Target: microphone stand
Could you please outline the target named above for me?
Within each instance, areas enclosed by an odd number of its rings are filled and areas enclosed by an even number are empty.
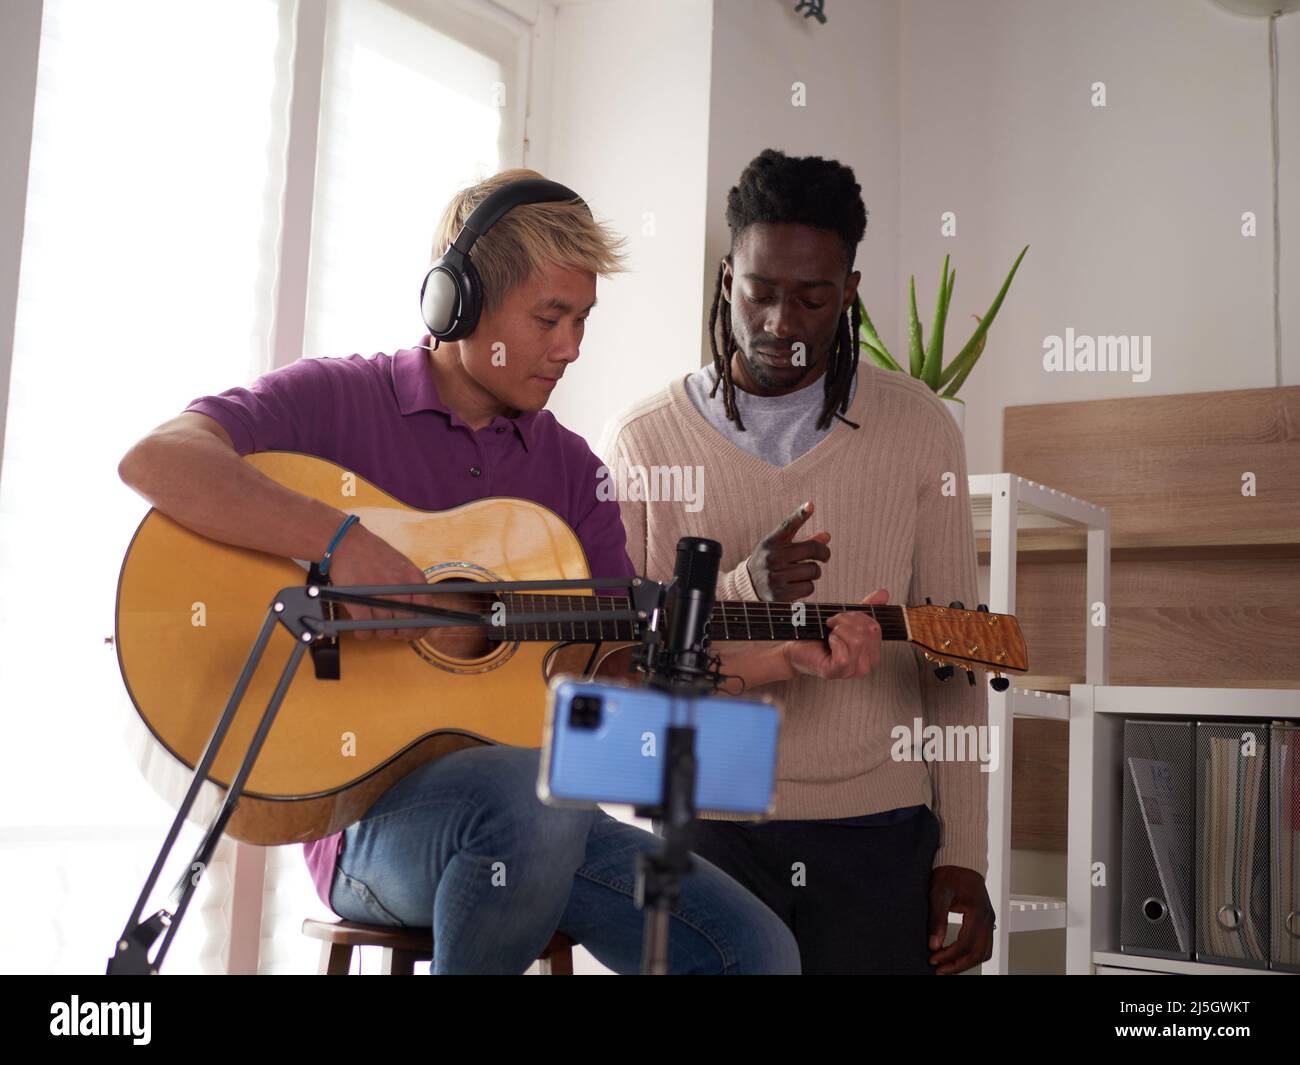
[[[693,869],[690,855],[691,827],[695,820],[694,797],[696,778],[695,739],[696,731],[693,722],[693,697],[672,694],[673,708],[667,734],[667,754],[663,792],[664,805],[649,810],[637,808],[638,816],[655,816],[657,826],[662,827],[663,849],[656,853],[638,854],[635,904],[645,910],[642,961],[642,975],[667,975],[669,968],[669,917],[680,896],[681,878]],[[686,724],[680,724],[683,708]]]
[[[662,585],[640,577],[501,582],[447,581],[431,584],[332,587],[314,564],[304,586],[283,588],[276,594],[223,712],[196,767],[193,778],[140,895],[108,961],[106,975],[157,975],[201,878],[238,803],[249,775],[305,652],[311,651],[318,679],[339,679],[339,633],[365,629],[494,626],[491,620],[475,614],[377,598],[384,595],[408,595],[615,588],[628,590],[629,610],[602,612],[605,621],[630,621],[638,634],[662,596]],[[283,625],[296,640],[238,770],[186,870],[173,888],[167,905],[141,921],[142,914],[185,821],[209,773],[277,624]],[[407,619],[369,619],[335,618],[325,603],[350,603],[398,610],[420,616]],[[592,621],[591,611],[516,614],[511,624]],[[165,937],[152,961],[148,953],[161,934]]]
[[[681,878],[693,869],[689,852],[696,813],[694,803],[697,773],[695,750],[694,704],[696,696],[714,693],[721,680],[716,656],[707,655],[708,631],[721,548],[718,542],[686,536],[679,541],[674,579],[669,588],[675,592],[675,608],[670,618],[664,605],[652,615],[643,634],[643,647],[636,664],[647,676],[647,685],[665,693],[671,701],[661,805],[636,808],[637,815],[655,817],[656,829],[662,828],[663,847],[659,852],[638,854],[635,902],[645,910],[642,961],[642,975],[666,975],[669,970],[669,917],[681,894]],[[667,641],[660,645],[659,621],[668,620]],[[660,602],[664,604],[670,589],[663,589]]]

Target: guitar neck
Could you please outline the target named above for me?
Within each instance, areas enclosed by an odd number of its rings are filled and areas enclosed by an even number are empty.
[[[867,612],[880,624],[883,640],[909,640],[903,606],[830,603],[776,603],[737,601],[716,601],[710,617],[710,638],[716,641],[780,641],[796,639],[825,639],[829,631],[826,622],[835,615],[848,612]],[[594,641],[633,642],[639,638],[633,622],[603,616],[628,609],[625,596],[576,596],[503,593],[499,597],[506,607],[505,624],[499,630],[501,638],[510,641]],[[590,613],[590,619],[558,622],[510,622],[511,615],[541,613]]]
[[[882,639],[907,641],[908,635],[902,607],[898,605],[875,605],[832,603],[778,603],[735,601],[718,601],[710,617],[710,637],[722,641],[816,639],[825,639],[830,631],[825,622],[838,614],[853,612],[868,613],[880,624]]]

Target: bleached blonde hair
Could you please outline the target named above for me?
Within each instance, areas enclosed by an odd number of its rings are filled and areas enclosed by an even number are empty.
[[[551,202],[521,205],[508,212],[474,243],[469,256],[483,282],[485,311],[494,311],[509,291],[528,280],[547,262],[607,277],[625,269],[622,250],[627,242],[604,223],[598,223],[582,203]],[[432,259],[440,257],[453,242],[475,207],[494,191],[513,181],[544,176],[528,168],[513,168],[502,171],[457,193],[444,209],[433,241]]]

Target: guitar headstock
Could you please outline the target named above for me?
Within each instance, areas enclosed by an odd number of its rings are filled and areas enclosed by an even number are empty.
[[[964,607],[927,604],[903,608],[910,642],[922,650],[926,658],[941,667],[950,664],[965,669],[980,669],[991,672],[1025,673],[1028,668],[1026,647],[1017,619],[1012,615],[991,613],[984,609],[968,609]]]

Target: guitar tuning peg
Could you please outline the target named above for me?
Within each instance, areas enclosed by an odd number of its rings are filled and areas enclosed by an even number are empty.
[[[934,671],[937,678],[941,681],[947,681],[954,675],[954,668],[950,663],[939,668]]]
[[[989,612],[989,608],[987,604],[979,604],[976,609],[981,612]]]
[[[969,684],[973,687],[976,683],[975,674],[973,670],[967,668],[966,672],[968,679]]]
[[[965,609],[964,604],[960,601],[954,601],[949,603],[949,608],[954,609]]]
[[[990,684],[993,689],[998,692],[1005,692],[1010,686],[1010,680],[1000,675],[997,675],[990,679]]]

